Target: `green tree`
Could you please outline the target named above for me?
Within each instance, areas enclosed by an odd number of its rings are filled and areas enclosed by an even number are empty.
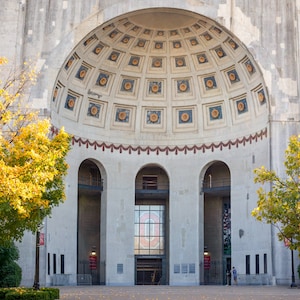
[[[272,224],[278,229],[278,237],[280,241],[287,241],[290,249],[300,251],[300,136],[290,136],[288,147],[285,152],[285,159],[284,163],[285,169],[285,178],[280,178],[273,170],[268,170],[264,167],[259,168],[254,170],[255,175],[254,182],[264,185],[269,183],[266,190],[262,186],[257,190],[258,198],[257,206],[252,212],[252,214],[257,220]]]
[[[19,286],[19,285],[21,281],[22,271],[19,265],[15,262],[19,257],[19,253],[17,248],[12,241],[5,246],[0,246],[0,287],[14,287]]]
[[[36,232],[43,219],[50,214],[53,207],[58,205],[65,199],[64,186],[64,176],[66,175],[68,166],[66,162],[66,157],[70,148],[71,137],[62,129],[57,133],[52,135],[50,131],[50,121],[45,119],[39,120],[38,115],[25,105],[24,97],[35,81],[36,75],[34,68],[30,64],[26,64],[18,71],[14,70],[11,76],[0,82],[0,246],[13,240],[21,240],[25,230]],[[6,59],[0,58],[0,67],[7,63]]]

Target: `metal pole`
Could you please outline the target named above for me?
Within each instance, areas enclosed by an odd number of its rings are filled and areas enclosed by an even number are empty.
[[[35,263],[35,274],[33,288],[37,290],[40,288],[39,279],[39,263],[40,245],[40,233],[39,229],[36,233],[36,246]]]
[[[291,288],[296,287],[298,286],[295,284],[295,280],[294,265],[294,257],[293,250],[291,250],[291,256],[292,272],[292,279]]]

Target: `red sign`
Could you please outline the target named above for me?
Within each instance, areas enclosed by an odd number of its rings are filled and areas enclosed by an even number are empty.
[[[89,266],[90,270],[96,270],[97,268],[97,256],[95,255],[90,255],[89,258]]]
[[[211,259],[210,255],[204,255],[204,268],[205,270],[209,270],[210,268],[210,257]]]
[[[286,238],[284,240],[285,247],[289,247],[291,243],[290,239]]]
[[[45,242],[45,241],[44,237],[45,239],[44,233],[40,233],[39,236],[39,244],[40,246],[44,246]]]

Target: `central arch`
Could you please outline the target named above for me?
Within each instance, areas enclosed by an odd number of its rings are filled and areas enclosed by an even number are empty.
[[[142,168],[137,174],[135,184],[135,256],[135,284],[140,285],[164,285],[169,283],[169,273],[168,269],[169,261],[168,231],[169,199],[169,180],[165,171],[157,165],[149,165]]]

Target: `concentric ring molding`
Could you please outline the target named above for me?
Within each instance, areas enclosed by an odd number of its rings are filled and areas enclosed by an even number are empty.
[[[250,53],[238,39],[219,24],[205,17],[191,12],[175,9],[164,9],[160,8],[136,11],[110,21],[91,31],[74,49],[67,58],[58,75],[52,96],[52,121],[54,126],[64,126],[68,132],[80,138],[119,144],[147,146],[180,146],[231,140],[261,132],[267,125],[268,105],[266,88],[259,68]],[[153,112],[165,112],[154,122],[148,118]],[[182,118],[189,111],[188,120]]]

